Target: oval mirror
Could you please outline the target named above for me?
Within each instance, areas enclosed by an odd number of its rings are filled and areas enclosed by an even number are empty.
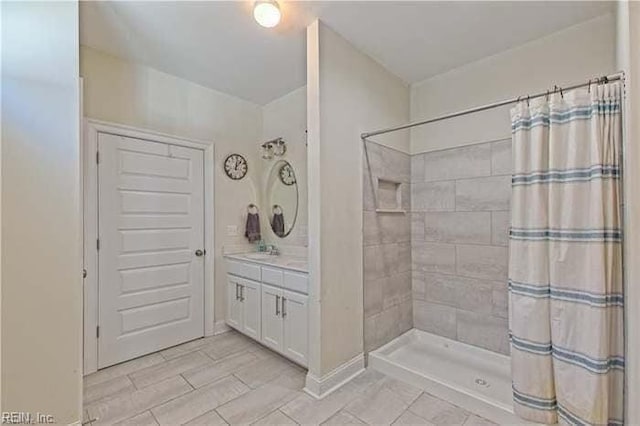
[[[291,164],[284,160],[278,160],[272,167],[267,180],[266,193],[266,198],[269,208],[269,222],[275,235],[281,238],[287,237],[294,228],[298,212],[298,192],[297,181],[294,170]]]

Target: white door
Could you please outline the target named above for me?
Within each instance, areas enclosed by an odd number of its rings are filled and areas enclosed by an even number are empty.
[[[243,306],[240,295],[240,284],[238,283],[238,279],[228,274],[227,285],[227,324],[232,327],[242,331],[243,311]]]
[[[250,280],[242,280],[241,285],[241,295],[243,314],[243,319],[242,330],[246,335],[260,341],[261,331],[261,284]]]
[[[98,171],[99,212],[98,227],[99,238],[98,277],[99,316],[98,363],[100,368],[203,336],[204,332],[204,261],[199,250],[204,250],[204,164],[203,151],[161,143],[102,133],[98,137],[99,160]]]
[[[282,290],[268,285],[262,284],[262,296],[261,300],[262,306],[261,315],[262,319],[261,323],[262,333],[262,337],[261,341],[267,346],[278,351],[282,351],[283,345],[283,323],[281,315],[281,304]]]
[[[284,319],[284,333],[283,350],[285,355],[306,367],[308,361],[307,357],[308,351],[308,332],[307,328],[308,308],[308,297],[300,294],[284,290],[283,294],[282,311],[282,315]]]

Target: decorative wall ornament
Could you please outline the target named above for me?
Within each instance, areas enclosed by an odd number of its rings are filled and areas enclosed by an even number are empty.
[[[233,180],[239,180],[243,179],[246,175],[248,171],[248,164],[246,159],[242,155],[238,154],[232,154],[227,156],[224,162],[224,169],[227,176]]]

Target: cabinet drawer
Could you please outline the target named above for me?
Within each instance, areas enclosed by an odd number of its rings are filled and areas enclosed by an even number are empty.
[[[247,263],[239,262],[231,260],[227,260],[227,272],[234,275],[238,276],[243,277],[257,281],[261,281],[261,272],[259,266]]]
[[[287,289],[305,294],[308,294],[308,274],[290,272],[284,271],[284,282],[283,287]]]
[[[283,286],[283,270],[274,269],[266,267],[262,267],[262,282],[278,286]]]

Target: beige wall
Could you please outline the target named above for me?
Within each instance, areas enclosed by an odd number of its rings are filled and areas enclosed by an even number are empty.
[[[626,337],[627,341],[626,380],[626,424],[640,424],[640,406],[636,403],[640,398],[640,311],[636,303],[640,298],[640,288],[637,284],[640,280],[640,239],[636,236],[640,235],[640,167],[640,147],[637,143],[640,139],[640,92],[639,88],[640,74],[640,3],[620,1],[617,6],[617,68],[625,71],[627,78],[625,84],[626,88],[625,131],[625,171],[624,178],[625,200],[625,276],[626,284],[625,291],[628,302],[626,306]]]
[[[263,222],[263,236],[268,244],[274,244],[293,253],[305,254],[308,243],[307,232],[308,220],[307,197],[307,165],[306,130],[307,123],[306,106],[306,86],[303,86],[267,104],[262,107],[262,122],[263,142],[279,137],[283,137],[287,144],[287,153],[282,157],[276,157],[270,160],[262,160],[263,167],[262,182],[266,182],[271,168],[275,162],[281,159],[288,160],[295,170],[299,194],[299,205],[296,223],[290,235],[284,238],[277,237],[271,230],[268,219],[268,214],[261,218]],[[267,200],[263,200],[262,204],[264,213],[268,213],[269,209]],[[263,189],[263,195],[267,192]]]
[[[3,84],[0,84],[0,412],[2,412],[3,403],[2,402],[2,329],[2,260],[2,206],[2,198],[1,194],[2,182],[2,133],[1,124],[3,120],[2,111],[3,96],[2,95],[2,88]],[[0,1],[0,36],[2,30],[3,8],[3,3]],[[0,75],[2,75],[2,71],[0,68]]]
[[[363,352],[363,286],[362,158],[363,148],[360,134],[375,127],[405,122],[409,117],[409,90],[404,83],[322,23],[314,23],[308,31],[308,77],[309,143],[308,166],[310,170],[309,181],[310,258],[312,267],[312,302],[319,311],[319,318],[310,318],[311,323],[320,320],[319,330],[311,330],[311,339],[319,331],[319,348],[312,339],[311,348],[319,351],[316,365],[312,354],[312,374],[321,377]],[[408,138],[396,134],[386,142],[404,150],[408,150]]]
[[[307,378],[307,383],[311,374],[320,378],[322,374],[322,334],[321,285],[322,281],[321,248],[322,239],[321,216],[316,210],[320,209],[322,184],[320,164],[320,154],[321,150],[320,135],[321,126],[320,115],[320,24],[318,20],[307,27],[306,38],[307,94],[307,153],[308,205],[309,213],[308,233],[309,296],[308,303],[308,343],[309,347],[308,360],[309,374]]]
[[[604,15],[513,49],[491,56],[412,85],[411,92],[411,120],[415,121],[527,94],[545,91],[555,85],[566,85],[615,71],[615,18],[611,15]],[[510,138],[509,106],[411,129],[411,152],[416,153],[477,143]]]
[[[627,192],[628,213],[627,222],[632,224],[627,230],[626,234],[631,244],[628,249],[625,264],[634,266],[627,273],[628,285],[634,287],[633,292],[629,292],[630,305],[634,306],[633,314],[629,315],[627,325],[631,324],[628,333],[634,336],[628,346],[634,347],[629,353],[629,363],[632,367],[629,372],[629,390],[627,396],[629,403],[629,416],[627,420],[629,424],[640,424],[640,406],[632,402],[640,400],[640,311],[636,302],[640,299],[640,290],[637,285],[640,280],[640,271],[638,267],[640,263],[640,241],[637,237],[640,233],[640,189],[638,185],[640,181],[640,147],[638,143],[640,139],[640,3],[630,1],[629,5],[630,13],[629,17],[630,43],[629,80],[631,84],[629,94],[629,110],[627,114],[629,125],[627,137],[627,148],[633,144],[634,149],[629,149],[627,160],[627,166],[636,172],[625,179],[625,184],[629,185]]]
[[[81,423],[82,302],[80,212],[78,38],[78,6],[76,2],[37,3],[21,2],[2,2],[2,340],[2,408],[6,411],[22,411],[52,415],[57,424]]]
[[[262,162],[257,147],[262,138],[262,112],[260,106],[204,87],[180,78],[140,65],[131,63],[87,47],[81,46],[80,74],[84,77],[84,115],[88,117],[186,137],[211,141],[215,142],[215,288],[215,322],[224,320],[226,308],[226,270],[222,256],[223,250],[253,250],[244,237],[244,228],[246,217],[246,208],[249,203],[259,203]],[[241,153],[249,162],[249,172],[242,181],[232,181],[224,173],[222,165],[225,157],[231,153]],[[226,230],[229,225],[237,227],[237,236],[230,236]]]

